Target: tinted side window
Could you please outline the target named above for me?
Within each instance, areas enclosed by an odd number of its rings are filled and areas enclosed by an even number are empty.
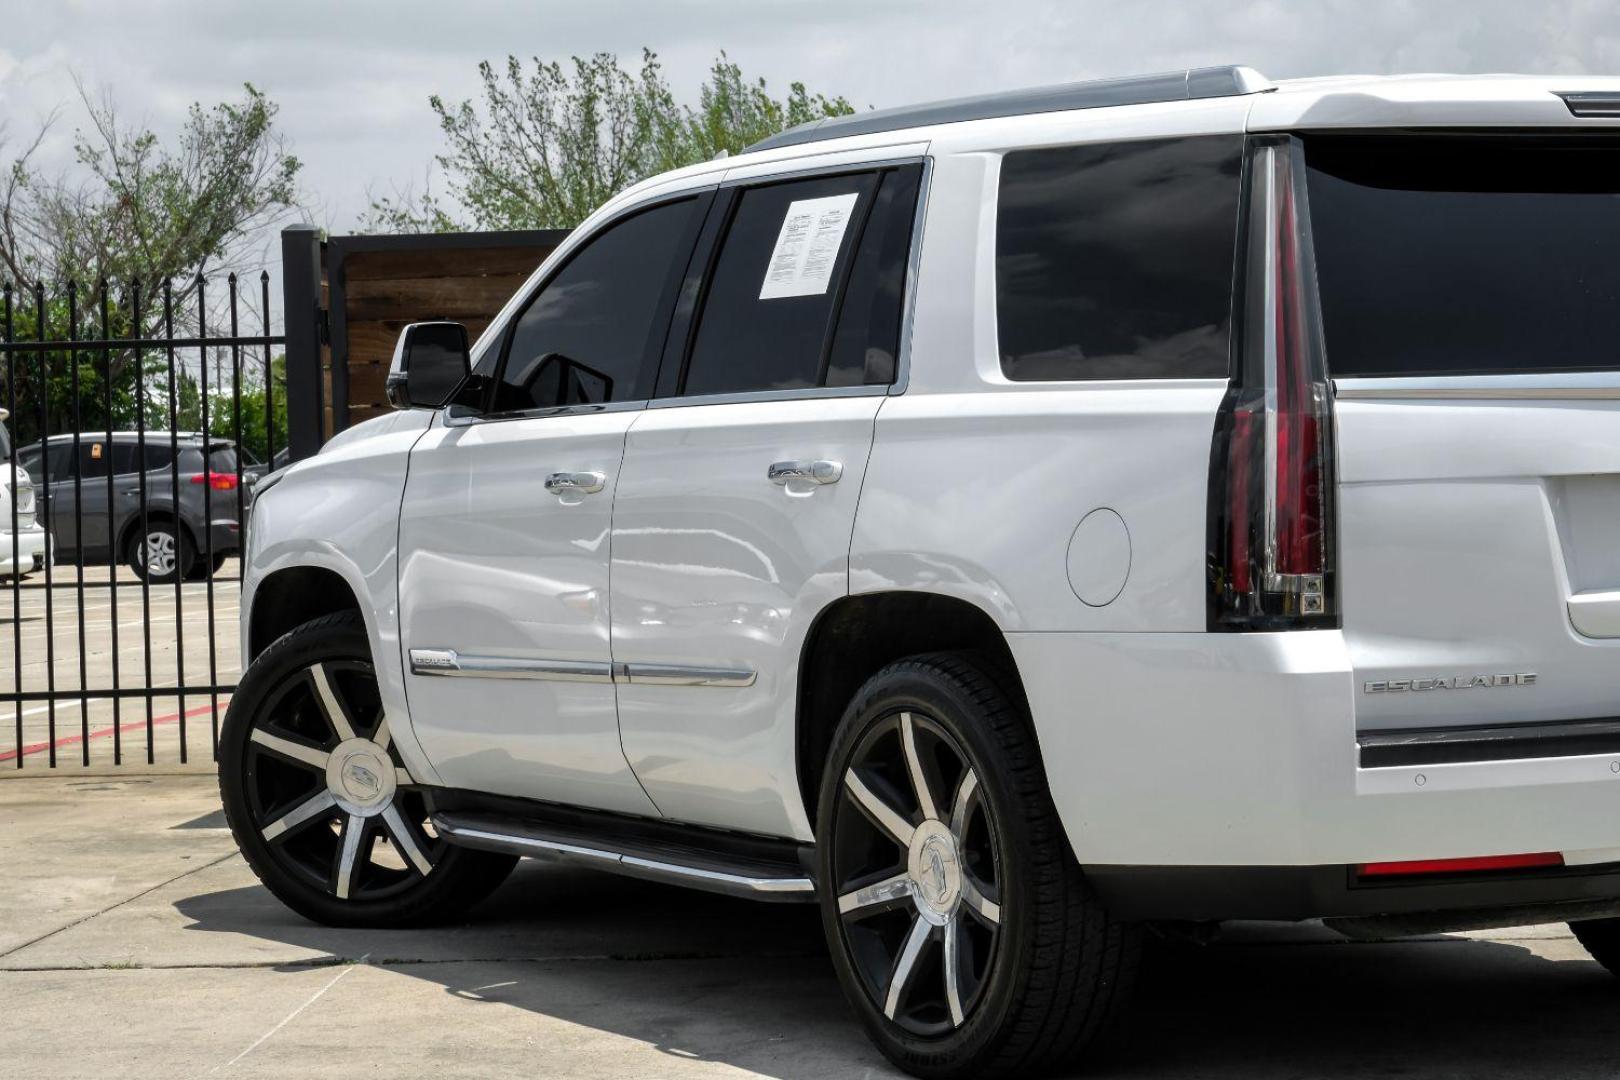
[[[1103,144],[1008,153],[1002,164],[996,248],[999,342],[1003,372],[1013,380],[1060,380],[1227,377],[1229,368],[1230,307],[1238,213],[1242,139],[1235,135]]]
[[[82,440],[79,444],[78,474],[81,479],[105,478],[108,474],[108,468],[111,457],[107,443],[103,440]]]
[[[139,471],[136,444],[128,442],[118,442],[113,445],[111,456],[115,475],[130,475]]]
[[[48,470],[50,482],[69,481],[73,478],[73,448],[71,442],[51,442],[49,447],[45,465]]]
[[[131,444],[131,450],[138,449],[148,474],[161,468],[167,468],[175,462],[175,449],[166,442],[139,442],[139,444]]]
[[[885,172],[856,254],[831,347],[824,385],[834,387],[895,382],[907,274],[922,168],[916,164]]]
[[[808,388],[824,385],[824,363],[832,321],[852,257],[870,212],[878,176],[869,173],[784,182],[742,190],[710,278],[682,388],[685,396]]]
[[[684,265],[689,233],[699,203],[691,199],[650,209],[613,225],[587,242],[532,299],[513,325],[500,378],[495,385],[491,410],[497,413],[571,405],[633,400],[650,396],[649,352],[662,341],[664,327],[657,318],[667,288]]]

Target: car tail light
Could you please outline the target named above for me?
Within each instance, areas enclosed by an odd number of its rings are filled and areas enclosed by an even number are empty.
[[[1333,414],[1318,310],[1301,144],[1284,138],[1251,139],[1247,162],[1246,236],[1240,289],[1242,318],[1236,336],[1238,367],[1218,415],[1212,453],[1209,523],[1210,630],[1270,630],[1337,627],[1339,620],[1335,580],[1335,496]]]
[[[1405,877],[1469,873],[1483,873],[1564,867],[1565,861],[1561,853],[1534,853],[1530,854],[1450,859],[1375,863],[1362,864],[1356,868],[1360,878],[1380,877]]]
[[[208,472],[190,475],[190,483],[197,485],[206,484],[214,490],[223,491],[234,491],[237,486],[237,477],[233,474],[229,473]]]

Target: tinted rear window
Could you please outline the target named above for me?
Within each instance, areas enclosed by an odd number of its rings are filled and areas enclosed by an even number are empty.
[[[1514,136],[1360,137],[1315,137],[1306,141],[1312,223],[1328,361],[1336,376],[1398,376],[1591,370],[1620,366],[1620,142]]]
[[[1241,137],[1233,135],[1089,145],[1013,152],[1002,163],[997,232],[998,331],[1003,372],[1013,380],[1068,380],[1227,377],[1229,368],[1230,309],[1241,173]]]

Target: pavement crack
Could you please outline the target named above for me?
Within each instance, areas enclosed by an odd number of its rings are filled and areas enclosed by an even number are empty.
[[[214,1068],[211,1073],[233,1066],[281,1030],[333,987],[336,983],[358,967],[366,964],[368,957],[363,955],[359,960],[347,966],[290,1013],[232,1059]]]
[[[75,928],[192,875],[211,868],[239,855],[233,850],[210,861],[190,868],[174,876],[38,936],[0,952],[0,961],[64,932]]]

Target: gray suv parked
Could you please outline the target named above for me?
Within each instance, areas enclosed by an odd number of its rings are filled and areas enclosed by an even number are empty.
[[[80,434],[76,447],[73,434],[50,437],[44,448],[38,442],[18,451],[17,458],[39,485],[56,560],[90,564],[109,562],[115,555],[149,583],[207,577],[241,549],[241,526],[253,483],[264,467],[239,457],[235,443],[194,433],[147,432],[143,437],[135,432],[113,432],[112,436]],[[109,469],[113,504],[109,512]]]

